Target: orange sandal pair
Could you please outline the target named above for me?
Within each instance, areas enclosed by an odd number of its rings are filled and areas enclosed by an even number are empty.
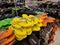
[[[0,31],[0,45],[12,45],[12,44],[15,40],[15,36],[11,33],[14,32],[10,29],[9,29],[5,31]]]
[[[39,17],[43,20],[42,24],[43,22],[43,26],[47,26],[47,23],[51,23],[55,21],[55,18],[49,17],[48,18],[47,14],[44,14]]]
[[[6,38],[3,42],[2,41],[0,45],[7,45],[8,43],[10,43],[9,45],[12,44],[14,42],[15,36],[14,35],[11,35],[10,37]],[[13,42],[12,41],[13,41]],[[10,43],[11,42],[11,43]]]
[[[8,30],[3,34],[2,35],[1,37],[0,35],[0,40],[1,40],[11,35],[12,34],[12,30],[8,29],[10,30]],[[4,31],[0,32],[1,35],[2,32]]]

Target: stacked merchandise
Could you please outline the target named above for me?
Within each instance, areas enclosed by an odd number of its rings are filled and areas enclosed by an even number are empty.
[[[60,19],[60,2],[42,2],[40,3],[34,2],[38,4],[38,6],[32,7],[30,5],[30,9],[31,7],[34,11],[39,12],[44,12],[49,14],[47,15],[55,18]],[[31,3],[33,3],[32,1]]]
[[[43,45],[48,45],[48,44],[53,42],[54,40],[55,32],[57,31],[57,27],[58,27],[56,24],[56,22],[54,18],[49,17],[48,18],[46,14],[45,16],[43,15],[39,17],[41,18],[44,20],[42,29],[40,33],[41,42],[42,41],[43,41],[45,42],[40,44]],[[45,18],[42,18],[43,16]]]
[[[10,29],[6,30],[1,30],[0,33],[0,45],[13,45],[11,44],[15,42],[15,37],[12,32],[14,32]]]
[[[5,3],[1,3],[0,6],[0,45],[47,45],[53,42],[54,40],[55,32],[57,31],[58,25],[56,19],[48,16],[49,15],[50,15],[52,15],[51,10],[50,12],[48,8],[47,10],[44,8],[41,9],[41,7],[33,8],[28,8],[24,7],[24,8],[19,7],[19,6],[15,8],[15,7],[14,3],[9,4]],[[49,14],[47,15],[48,14],[43,13],[46,12]],[[16,13],[17,10],[17,15]],[[56,14],[55,12],[54,15]],[[37,15],[38,14],[40,15]]]
[[[24,15],[21,16],[23,17],[18,18],[14,18],[11,23],[11,26],[9,28],[13,30],[15,35],[18,41],[19,40],[20,41],[27,37],[27,35],[31,35],[33,31],[40,31],[40,27],[42,26],[42,20],[32,15],[27,16],[25,13]]]
[[[59,24],[60,22],[60,1],[58,2],[46,2],[36,3],[39,5],[36,7],[32,7],[34,11],[38,14],[41,12],[44,12],[48,14],[48,16],[54,17],[55,18],[59,20]]]
[[[10,29],[7,28],[10,26],[10,23],[12,19],[8,18],[7,19],[1,20],[0,23],[0,45],[12,45],[12,42],[13,44],[15,40],[15,36],[13,35],[13,31]]]
[[[52,42],[53,42],[55,34],[55,32],[56,32],[58,27],[57,24],[56,19],[52,18],[47,16],[47,14],[43,14],[38,16],[29,15],[29,17],[27,14],[23,14],[22,17],[20,17],[8,18],[0,21],[0,45],[21,45],[19,44],[24,45],[47,45]],[[3,24],[2,25],[2,23],[3,23]]]

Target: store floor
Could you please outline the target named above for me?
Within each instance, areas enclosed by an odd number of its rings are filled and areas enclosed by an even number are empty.
[[[57,30],[56,34],[54,43],[50,44],[51,45],[60,45],[60,28],[58,28],[58,32]]]

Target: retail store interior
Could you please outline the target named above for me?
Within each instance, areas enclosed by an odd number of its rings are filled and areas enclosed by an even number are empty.
[[[60,45],[60,0],[0,0],[0,45]]]

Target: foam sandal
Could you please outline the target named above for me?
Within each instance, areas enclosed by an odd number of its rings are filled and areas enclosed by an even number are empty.
[[[0,38],[0,40],[1,40],[11,35],[12,34],[12,30],[8,29],[10,30],[7,30],[7,32],[3,34]]]
[[[8,38],[7,37],[7,41],[6,39],[5,41],[1,43],[1,45],[5,45],[9,43],[15,39],[15,37],[16,36],[12,35]]]

